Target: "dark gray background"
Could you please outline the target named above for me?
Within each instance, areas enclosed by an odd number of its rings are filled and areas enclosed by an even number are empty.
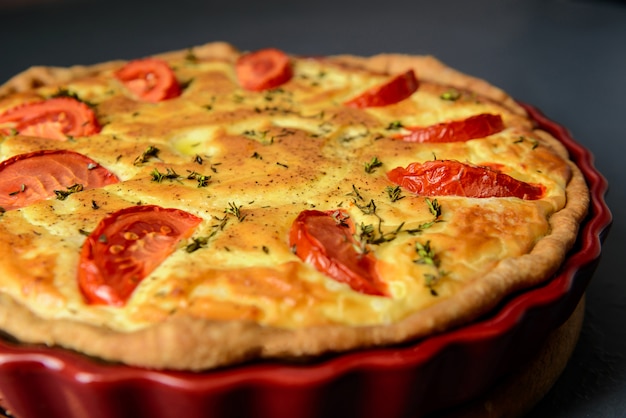
[[[626,2],[577,0],[459,0],[427,1],[363,0],[356,2],[313,0],[306,5],[296,1],[268,0],[223,1],[165,0],[142,1],[100,0],[0,0],[0,82],[32,65],[57,65],[88,64],[114,59],[126,59],[221,40],[231,42],[242,50],[273,46],[302,55],[347,53],[369,55],[381,52],[398,52],[414,54],[433,54],[453,67],[488,80],[506,90],[516,98],[539,107],[547,116],[569,128],[575,139],[594,152],[597,166],[610,182],[608,201],[614,216],[613,227],[604,247],[604,256],[587,292],[587,311],[582,335],[570,364],[554,388],[532,413],[533,417],[626,417],[626,241],[626,180],[623,172],[626,166]]]

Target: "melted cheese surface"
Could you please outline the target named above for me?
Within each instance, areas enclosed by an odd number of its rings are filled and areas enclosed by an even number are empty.
[[[0,252],[3,256],[0,288],[44,318],[69,318],[121,331],[137,330],[179,314],[214,320],[249,320],[281,328],[297,328],[328,324],[363,325],[392,323],[448,297],[481,277],[504,259],[526,254],[540,238],[549,233],[549,216],[564,206],[569,170],[567,163],[539,137],[533,134],[531,122],[494,102],[462,92],[456,101],[441,98],[450,88],[424,81],[409,99],[381,108],[355,109],[341,104],[369,87],[385,82],[389,76],[343,67],[325,59],[293,59],[294,77],[282,87],[262,92],[248,92],[239,87],[232,62],[219,60],[195,61],[181,59],[170,61],[178,80],[186,85],[180,97],[158,103],[144,103],[133,99],[109,71],[58,86],[43,86],[36,91],[41,98],[51,96],[61,87],[92,103],[103,129],[99,134],[63,142],[16,135],[1,138],[0,159],[41,149],[71,149],[87,155],[117,175],[122,182],[103,188],[76,193],[63,200],[50,199],[2,215],[0,219]],[[185,242],[139,285],[124,307],[87,305],[76,283],[78,261],[85,231],[91,231],[109,213],[136,204],[153,204],[181,209],[203,218],[191,239]],[[370,226],[392,238],[367,248],[377,257],[377,271],[389,287],[390,297],[363,295],[319,272],[292,253],[287,237],[294,218],[304,209],[333,210],[340,208],[348,212],[355,225]],[[546,196],[534,202],[511,198],[474,199],[450,196],[427,198],[402,191],[403,198],[392,202],[386,188],[393,186],[384,173],[396,167],[435,159],[452,159],[477,165],[497,164],[503,172],[522,181],[545,185]],[[465,142],[436,144],[408,143],[390,139],[406,126],[426,126],[483,113],[501,114],[506,127],[501,133]],[[418,262],[417,246],[429,245],[440,263],[438,267]],[[180,180],[153,181],[152,172],[172,170],[182,176]],[[159,149],[158,157],[137,165],[133,163],[150,145]],[[204,188],[187,176],[194,172],[211,177]],[[186,251],[193,239],[210,237],[205,245],[193,252]],[[442,214],[435,220],[427,202],[437,199]],[[369,173],[363,167],[375,157],[383,164]],[[13,99],[0,102],[0,112],[15,105]],[[240,208],[240,219],[227,212],[231,204]],[[375,205],[375,214],[362,209],[372,201]]]

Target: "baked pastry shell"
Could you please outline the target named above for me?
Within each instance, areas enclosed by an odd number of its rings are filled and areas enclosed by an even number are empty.
[[[451,407],[478,396],[537,352],[548,335],[570,316],[580,301],[600,259],[602,243],[610,228],[612,217],[604,198],[608,188],[607,182],[594,166],[592,153],[572,139],[567,129],[547,118],[536,108],[520,103],[540,126],[562,142],[584,175],[590,190],[591,204],[587,218],[581,226],[576,244],[556,275],[539,286],[511,295],[490,313],[463,327],[400,346],[351,352],[294,363],[270,361],[249,363],[200,373],[156,371],[102,362],[64,349],[21,344],[0,337],[0,403],[18,418],[54,417],[75,418],[88,416],[92,418],[119,417],[148,418],[193,417],[293,417],[296,410],[299,417],[387,417],[422,416]]]

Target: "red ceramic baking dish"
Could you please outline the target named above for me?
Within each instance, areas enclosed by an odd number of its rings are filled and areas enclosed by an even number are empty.
[[[300,364],[272,362],[258,362],[201,373],[155,371],[101,362],[64,349],[20,344],[5,338],[0,340],[0,399],[16,418],[175,418],[225,417],[298,418],[331,417],[387,418],[420,417],[462,403],[483,393],[500,378],[537,353],[547,336],[570,316],[581,299],[599,260],[602,242],[611,225],[611,215],[604,199],[608,184],[594,167],[591,153],[573,140],[565,128],[549,120],[534,107],[523,105],[541,127],[561,140],[583,172],[591,190],[592,204],[588,218],[582,226],[578,240],[558,274],[541,286],[512,295],[490,314],[464,327],[402,346],[346,353]]]

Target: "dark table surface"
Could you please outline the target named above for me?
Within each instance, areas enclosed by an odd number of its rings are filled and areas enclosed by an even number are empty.
[[[236,1],[152,0],[0,0],[0,83],[31,65],[57,65],[88,64],[114,59],[127,59],[219,40],[227,41],[244,50],[275,46],[292,53],[307,55],[347,53],[365,55],[387,52],[434,55],[450,65],[470,74],[484,78],[504,89],[517,99],[537,106],[549,117],[569,128],[575,139],[594,153],[597,167],[609,181],[610,191],[607,199],[614,216],[612,229],[605,243],[602,261],[588,288],[585,322],[579,343],[567,368],[554,387],[530,415],[538,417],[626,417],[626,276],[626,177],[623,173],[626,155],[626,2],[569,0],[451,0],[433,1],[363,0],[356,2],[333,0],[315,0],[306,6],[295,0]]]

